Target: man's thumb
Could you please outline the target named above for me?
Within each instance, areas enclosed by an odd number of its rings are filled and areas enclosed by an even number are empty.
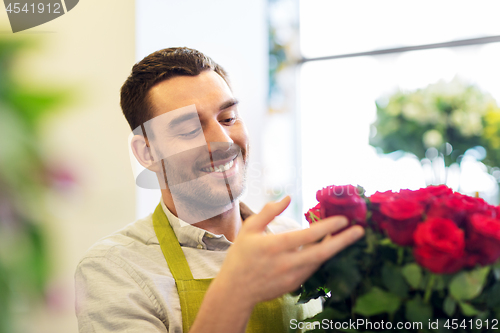
[[[245,223],[247,230],[258,232],[263,232],[268,224],[278,215],[282,213],[289,205],[291,200],[290,196],[285,196],[282,200],[274,202],[270,202],[266,204],[263,208],[258,214],[251,216]]]

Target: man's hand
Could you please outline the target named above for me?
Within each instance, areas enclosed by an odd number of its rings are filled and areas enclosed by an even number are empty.
[[[267,224],[286,209],[290,202],[289,196],[278,202],[268,203],[261,212],[247,219],[230,249],[217,278],[225,281],[225,285],[229,286],[253,307],[258,302],[270,300],[297,289],[323,262],[360,238],[364,233],[364,229],[358,226],[351,227],[333,236],[331,234],[347,226],[348,221],[345,217],[339,216],[328,218],[312,225],[307,229],[279,234],[264,234]]]
[[[342,216],[330,217],[312,225],[307,229],[278,234],[264,234],[267,225],[289,205],[291,198],[287,196],[281,201],[266,204],[261,212],[246,219],[239,233],[229,251],[219,273],[212,283],[206,295],[193,329],[200,318],[203,321],[207,319],[217,326],[221,324],[221,317],[232,318],[226,327],[232,329],[224,332],[243,332],[251,312],[256,304],[263,301],[270,300],[297,289],[323,262],[360,238],[365,233],[361,226],[352,226],[332,236],[331,234],[345,228],[348,222],[346,218]],[[229,302],[225,306],[219,302]]]

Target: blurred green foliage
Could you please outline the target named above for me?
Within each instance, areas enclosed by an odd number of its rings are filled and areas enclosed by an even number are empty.
[[[49,268],[46,239],[43,226],[43,222],[46,215],[43,206],[44,194],[50,189],[50,174],[40,144],[40,123],[46,116],[68,99],[68,92],[55,90],[45,87],[33,87],[19,79],[15,69],[15,62],[23,52],[30,52],[33,45],[32,41],[0,37],[0,333],[10,333],[14,331],[12,319],[13,310],[43,296]]]
[[[450,82],[441,81],[430,85],[423,89],[407,92],[398,91],[386,100],[380,100],[376,103],[377,109],[377,119],[372,128],[371,145],[382,149],[385,154],[400,150],[414,154],[420,159],[426,158],[426,150],[432,147],[437,149],[442,155],[447,166],[459,161],[459,157],[469,149],[481,145],[487,152],[483,162],[491,167],[500,166],[500,109],[491,95],[482,91],[476,86],[456,78]]]

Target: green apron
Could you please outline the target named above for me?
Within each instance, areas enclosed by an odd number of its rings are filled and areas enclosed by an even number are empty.
[[[153,226],[169,268],[175,280],[178,293],[179,294],[182,317],[183,332],[188,333],[193,323],[198,312],[205,294],[210,284],[213,279],[194,279],[191,272],[184,254],[172,228],[169,223],[160,203],[157,207],[153,215]],[[260,303],[255,306],[246,329],[246,333],[274,333],[287,332],[290,325],[290,319],[296,319],[299,321],[312,316],[321,311],[321,305],[316,302],[310,302],[304,305],[296,305],[297,298],[288,294],[273,300]]]

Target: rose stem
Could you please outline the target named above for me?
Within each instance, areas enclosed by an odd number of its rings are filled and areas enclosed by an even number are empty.
[[[398,265],[401,265],[403,261],[404,257],[404,249],[403,247],[399,247],[397,253],[398,257],[397,262]]]
[[[435,281],[435,275],[431,273],[430,276],[430,278],[426,286],[425,294],[424,295],[424,302],[427,303],[428,303],[429,300],[431,295],[433,286]]]

